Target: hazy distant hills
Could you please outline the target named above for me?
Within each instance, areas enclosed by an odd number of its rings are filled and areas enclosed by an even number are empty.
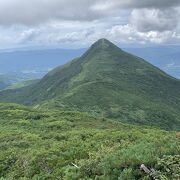
[[[12,73],[0,74],[0,90],[9,89],[9,88],[12,89],[26,86],[38,81],[38,78],[40,78],[45,74],[41,74],[41,77],[39,73],[38,75],[33,73],[28,72],[30,73],[12,72]]]
[[[28,50],[20,51],[0,52],[0,73],[15,72],[22,72],[26,73],[31,72],[37,73],[43,71],[48,71],[48,69],[53,68],[59,65],[65,64],[65,63],[73,58],[81,55],[84,51],[83,49],[74,50],[72,49],[67,50],[65,49],[45,49],[43,50]]]
[[[5,89],[14,83],[19,82],[17,81],[21,81],[23,80],[19,78],[17,74],[15,74],[11,73],[13,74],[8,74],[0,75],[0,90]]]
[[[37,107],[52,109],[60,109],[84,111],[89,112],[94,115],[106,117],[124,122],[133,123],[144,125],[150,125],[162,127],[168,129],[178,129],[180,126],[180,81],[173,78],[154,66],[143,60],[122,50],[104,38],[95,43],[79,58],[77,58],[63,66],[58,67],[47,74],[44,78],[34,85],[28,87],[15,90],[9,90],[0,93],[0,101],[5,102],[11,102],[22,103],[28,105],[33,105]]]

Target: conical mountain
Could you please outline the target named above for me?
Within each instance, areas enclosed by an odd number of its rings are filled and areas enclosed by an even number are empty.
[[[107,117],[125,122],[159,126],[168,129],[173,128],[175,129],[180,128],[180,81],[171,77],[159,69],[148,63],[144,60],[140,58],[125,52],[109,41],[105,39],[100,39],[90,47],[90,48],[85,54],[78,58],[63,66],[61,66],[48,73],[42,80],[35,85],[14,91],[7,91],[0,93],[0,101],[11,101],[26,104],[33,105],[36,107],[40,106],[45,108],[62,109],[85,111],[101,116]]]

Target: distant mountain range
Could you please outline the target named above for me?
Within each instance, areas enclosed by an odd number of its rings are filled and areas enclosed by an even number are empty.
[[[27,105],[32,105],[36,108],[64,110],[75,110],[87,112],[102,117],[106,117],[123,122],[137,124],[155,126],[161,127],[167,129],[176,129],[180,128],[180,81],[168,75],[156,67],[150,64],[144,60],[134,55],[127,53],[106,39],[101,39],[95,43],[79,58],[77,58],[72,61],[49,72],[43,79],[32,85],[18,89],[4,91],[0,93],[0,102],[10,102],[21,103]]]
[[[32,72],[37,73],[46,71],[46,72],[50,69],[56,67],[56,66],[64,64],[73,58],[81,55],[85,50],[83,49],[74,50],[72,49],[67,50],[65,49],[45,49],[43,50],[28,50],[20,51],[0,52],[0,73],[19,72],[25,73]]]

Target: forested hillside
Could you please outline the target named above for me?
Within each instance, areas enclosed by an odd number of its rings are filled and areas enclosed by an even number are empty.
[[[4,91],[0,93],[0,102],[13,102],[27,105],[31,105],[39,108],[63,110],[75,110],[83,112],[88,112],[99,117],[106,117],[126,123],[144,125],[155,126],[170,130],[171,129],[180,129],[180,81],[168,75],[159,69],[140,58],[125,52],[112,43],[105,39],[101,39],[93,44],[87,52],[79,58],[78,58],[63,66],[58,67],[47,74],[44,78],[34,85],[20,89]]]

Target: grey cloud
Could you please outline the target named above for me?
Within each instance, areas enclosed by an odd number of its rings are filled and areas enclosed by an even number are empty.
[[[180,5],[180,1],[178,0],[127,0],[127,3],[125,3],[126,6],[130,6],[134,8],[158,8],[156,9],[168,8]]]
[[[177,6],[180,4],[180,0],[0,0],[0,25],[8,25],[20,23],[20,24],[31,25],[44,23],[53,20],[68,20],[87,21],[96,20],[100,18],[108,16],[117,13],[124,8],[126,9],[133,8],[167,8]]]
[[[92,20],[97,18],[100,16],[98,12],[94,12],[90,9],[90,5],[91,6],[95,0],[85,0],[87,1],[81,0],[76,1],[72,0],[30,0],[32,1],[26,0],[0,0],[0,24],[3,25],[10,25],[16,23],[31,25],[42,23],[52,20],[57,20],[55,19],[62,20]]]
[[[172,8],[164,10],[150,9],[152,10],[146,9],[137,9],[132,11],[130,20],[131,24],[132,24],[136,27],[138,31],[142,32],[155,31],[160,31],[160,32],[164,31],[173,30],[177,27],[178,23],[178,13],[179,13],[176,9]]]
[[[178,0],[99,0],[94,4],[93,9],[102,11],[105,10],[110,10],[112,9],[117,10],[121,8],[131,9],[138,8],[147,8],[160,9],[164,9],[174,7],[176,7],[180,5],[180,1]]]

